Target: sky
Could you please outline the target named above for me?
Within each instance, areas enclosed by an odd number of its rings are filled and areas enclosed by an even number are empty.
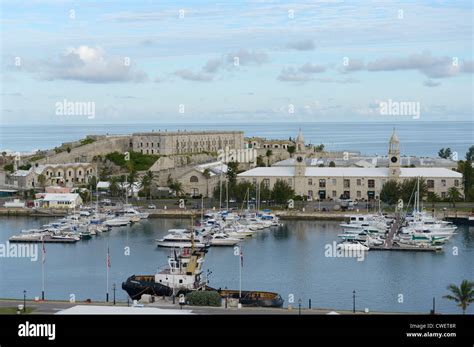
[[[196,1],[88,1],[46,0],[28,1],[2,0],[0,44],[1,90],[0,120],[3,125],[27,124],[160,123],[172,122],[215,123],[318,122],[473,121],[473,1],[356,1],[322,0],[287,2],[283,1],[230,1],[226,2]],[[420,112],[399,112],[393,107],[388,114],[381,111],[381,105],[399,106],[412,104]]]

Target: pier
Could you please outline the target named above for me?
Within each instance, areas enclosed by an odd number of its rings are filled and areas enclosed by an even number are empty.
[[[396,243],[394,243],[393,239],[396,234],[400,229],[403,221],[397,213],[397,215],[392,225],[383,245],[378,246],[374,245],[368,248],[372,251],[400,251],[433,252],[439,252],[443,250],[442,246],[423,245],[421,244],[416,246],[414,245],[403,245]]]
[[[15,242],[20,243],[43,243],[41,242],[48,243],[73,243],[78,242],[78,239],[70,238],[55,238],[50,235],[45,235],[43,236],[29,236],[31,237],[25,236],[12,236],[9,240],[10,244]]]

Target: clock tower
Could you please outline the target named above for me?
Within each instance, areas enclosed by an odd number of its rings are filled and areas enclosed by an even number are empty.
[[[390,179],[395,178],[395,179],[399,177],[400,175],[400,145],[398,137],[395,132],[395,128],[390,139],[389,146],[388,159],[389,157],[389,177]]]
[[[295,143],[296,147],[295,152],[295,177],[305,177],[306,169],[306,153],[305,149],[304,138],[300,130],[296,139]]]

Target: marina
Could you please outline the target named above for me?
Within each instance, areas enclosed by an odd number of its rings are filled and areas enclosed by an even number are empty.
[[[289,304],[290,295],[305,302],[312,298],[313,307],[325,307],[337,309],[348,309],[352,304],[351,291],[357,290],[358,307],[363,308],[367,307],[372,311],[407,312],[426,312],[430,309],[432,296],[438,298],[437,307],[441,313],[458,313],[456,306],[441,299],[445,292],[446,283],[457,282],[467,275],[474,275],[472,260],[474,253],[474,230],[465,225],[460,225],[449,243],[449,249],[442,252],[388,252],[368,251],[363,262],[349,257],[328,257],[325,253],[327,245],[331,244],[341,232],[340,221],[297,221],[287,220],[280,226],[258,232],[254,237],[246,238],[240,243],[244,256],[244,265],[242,269],[242,289],[266,291],[279,293],[284,300],[284,308]],[[170,229],[187,229],[191,223],[189,219],[147,219],[127,226],[113,228],[108,232],[98,234],[91,239],[69,244],[46,244],[45,281],[46,300],[68,300],[72,293],[78,302],[90,299],[96,301],[105,301],[106,260],[107,248],[110,247],[110,286],[115,282],[117,300],[125,303],[129,295],[120,289],[120,284],[133,274],[154,274],[157,269],[166,265],[171,249],[156,247],[155,240],[164,237]],[[41,261],[32,262],[28,259],[18,259],[4,258],[0,263],[0,297],[20,298],[24,288],[30,297],[41,296]],[[206,276],[210,270],[209,285],[214,288],[239,288],[239,257],[234,256],[232,247],[210,247],[203,270]],[[0,242],[4,243],[19,230],[36,228],[56,220],[45,218],[3,217],[0,226]],[[404,294],[405,300],[402,305],[396,301],[400,293]],[[452,250],[455,246],[460,252],[455,256]],[[289,258],[288,254],[299,254]]]

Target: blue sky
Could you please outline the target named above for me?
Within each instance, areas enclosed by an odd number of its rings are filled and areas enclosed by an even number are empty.
[[[1,124],[52,123],[203,122],[253,122],[352,121],[363,122],[386,121],[471,121],[473,111],[473,1],[297,1],[236,1],[219,3],[206,1],[39,1],[2,1],[1,54]],[[382,115],[378,112],[379,103],[388,100],[420,103],[421,117],[416,120],[406,116]],[[96,116],[92,119],[81,115],[57,116],[55,104],[66,100],[74,102],[95,102]]]

